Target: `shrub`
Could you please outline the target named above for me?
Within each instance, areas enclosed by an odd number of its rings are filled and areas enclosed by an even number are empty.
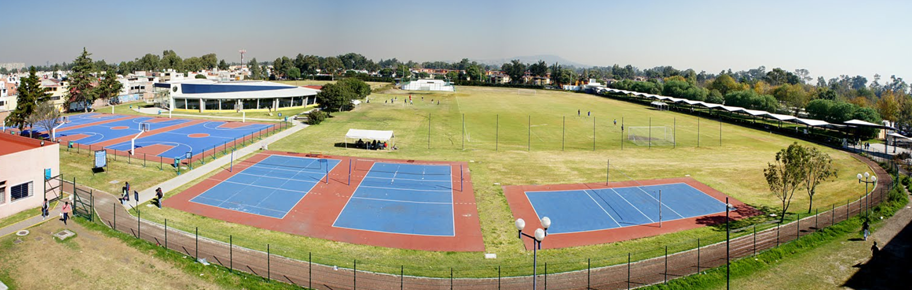
[[[308,118],[307,123],[311,125],[317,125],[321,123],[321,122],[325,120],[328,114],[322,111],[318,110],[314,110],[307,114]]]

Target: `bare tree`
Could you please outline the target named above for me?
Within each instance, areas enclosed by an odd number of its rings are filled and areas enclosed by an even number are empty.
[[[807,149],[796,143],[794,143],[787,148],[780,151],[776,155],[775,163],[769,163],[768,168],[764,169],[764,174],[771,191],[780,200],[782,205],[780,218],[780,222],[784,221],[784,218],[794,194],[806,177],[806,171],[804,167],[807,159]]]
[[[54,135],[52,131],[56,126],[62,123],[61,113],[57,109],[51,102],[47,101],[39,104],[35,111],[27,118],[28,121],[31,125],[32,129],[30,133],[34,132],[34,127],[39,127],[44,129],[52,136]]]
[[[804,185],[809,197],[809,204],[808,213],[811,213],[813,206],[813,199],[815,194],[816,186],[822,182],[832,178],[836,178],[838,170],[833,166],[831,157],[827,154],[819,150],[815,147],[811,147],[807,152],[807,158],[805,167],[805,176]]]

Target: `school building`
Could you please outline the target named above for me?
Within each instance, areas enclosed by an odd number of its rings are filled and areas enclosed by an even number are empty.
[[[176,111],[184,110],[201,112],[206,111],[230,111],[243,110],[247,111],[258,110],[263,111],[307,106],[316,104],[316,94],[320,91],[315,89],[261,81],[217,82],[209,80],[195,79],[182,79],[154,84],[156,102],[167,108],[172,108]]]
[[[13,135],[5,132],[0,135],[0,218],[4,218],[28,209],[40,208],[45,197],[45,188],[58,188],[57,179],[47,180],[47,177],[53,177],[60,174],[59,163],[59,144],[52,142]],[[47,196],[48,200],[59,197],[55,194]],[[34,215],[38,215],[39,211],[35,210]]]

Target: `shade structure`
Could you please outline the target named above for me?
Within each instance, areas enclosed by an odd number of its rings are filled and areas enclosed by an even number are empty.
[[[383,141],[388,141],[395,136],[393,131],[373,130],[353,129],[349,129],[349,130],[344,138],[351,139],[361,139]]]

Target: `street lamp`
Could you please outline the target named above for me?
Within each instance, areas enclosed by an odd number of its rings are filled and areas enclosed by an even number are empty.
[[[729,201],[728,197],[726,197],[726,205],[725,203],[726,209],[726,284],[727,288],[725,289],[730,289],[730,221],[729,214],[730,210],[734,210],[735,208]]]
[[[544,217],[541,219],[541,223],[544,228],[545,229],[539,228],[534,231],[534,235],[529,235],[522,232],[525,227],[525,221],[520,218],[515,221],[515,225],[518,231],[518,236],[521,240],[524,236],[533,240],[533,290],[537,289],[536,288],[537,272],[537,249],[540,249],[542,240],[547,236],[547,229],[551,226],[551,221],[549,217]]]
[[[865,174],[858,173],[857,176],[859,183],[865,183],[865,197],[866,215],[867,217],[867,212],[870,208],[869,196],[868,191],[868,184],[872,184],[876,183],[877,177],[873,176],[867,172],[863,173]]]

